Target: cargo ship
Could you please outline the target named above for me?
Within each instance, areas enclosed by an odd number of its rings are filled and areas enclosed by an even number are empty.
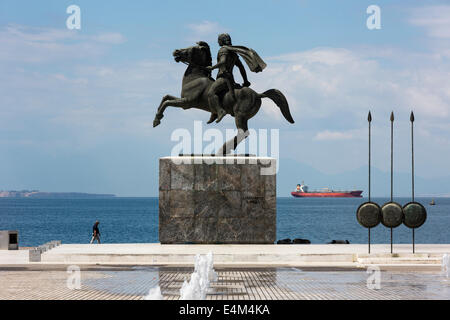
[[[316,191],[309,191],[307,186],[302,183],[303,184],[298,184],[296,188],[296,191],[291,192],[292,197],[362,197],[362,190],[344,191],[337,191],[326,188]]]

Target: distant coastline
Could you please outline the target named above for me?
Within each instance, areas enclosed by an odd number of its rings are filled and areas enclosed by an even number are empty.
[[[14,190],[10,191],[0,191],[0,198],[49,198],[53,199],[58,198],[113,198],[117,196],[113,194],[97,194],[74,192],[42,192],[38,190],[25,190],[17,191]]]

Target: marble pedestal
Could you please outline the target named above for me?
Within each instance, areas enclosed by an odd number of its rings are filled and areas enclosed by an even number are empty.
[[[276,163],[274,158],[262,157],[229,157],[185,156],[183,157],[167,157],[159,159],[159,239],[162,244],[189,243],[206,244],[273,244],[276,238]]]

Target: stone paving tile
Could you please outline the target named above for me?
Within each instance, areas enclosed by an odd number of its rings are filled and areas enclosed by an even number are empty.
[[[439,273],[429,273],[381,272],[381,290],[369,290],[366,285],[368,274],[364,271],[304,271],[298,268],[243,268],[241,269],[218,269],[218,282],[212,283],[207,295],[207,300],[285,300],[374,299],[392,300],[399,299],[450,299],[450,280]],[[68,272],[45,270],[39,271],[0,271],[0,300],[19,299],[74,299],[79,300],[142,299],[152,287],[159,285],[165,300],[179,300],[179,291],[184,281],[189,280],[193,268],[157,267],[135,267],[120,271],[99,269],[81,272],[81,290],[70,290],[67,286]]]

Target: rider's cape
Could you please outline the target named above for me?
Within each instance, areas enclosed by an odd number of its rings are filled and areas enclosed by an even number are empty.
[[[265,69],[267,65],[266,64],[261,58],[253,49],[245,47],[246,46],[234,46],[230,45],[232,46],[222,46],[225,48],[234,52],[238,54],[244,59],[251,71],[256,72],[260,72],[264,69]]]

